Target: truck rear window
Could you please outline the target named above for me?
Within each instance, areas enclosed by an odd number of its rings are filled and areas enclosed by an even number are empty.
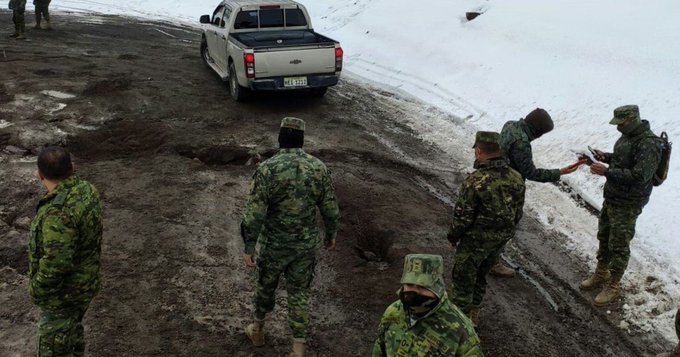
[[[299,9],[269,9],[265,10],[240,11],[237,15],[234,26],[235,29],[252,29],[263,28],[287,27],[300,26],[307,26],[307,22],[303,12]]]

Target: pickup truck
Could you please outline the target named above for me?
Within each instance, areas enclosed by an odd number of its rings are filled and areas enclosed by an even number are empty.
[[[343,51],[339,43],[314,31],[307,10],[303,5],[291,0],[224,0],[217,6],[212,15],[203,15],[200,19],[203,29],[201,45],[201,54],[204,64],[218,74],[223,81],[228,81],[230,94],[237,101],[243,101],[251,91],[268,91],[309,90],[314,95],[323,96],[329,87],[338,83],[343,64]]]

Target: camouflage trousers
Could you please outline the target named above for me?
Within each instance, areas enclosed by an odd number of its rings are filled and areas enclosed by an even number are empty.
[[[271,250],[264,248],[257,260],[258,270],[258,277],[256,293],[254,299],[255,319],[264,320],[266,314],[272,311],[275,305],[275,292],[278,286],[280,276],[285,275],[288,309],[288,322],[296,341],[304,342],[308,333],[310,316],[309,311],[309,292],[312,279],[313,281],[317,250],[296,251],[292,250],[284,252]]]
[[[43,310],[41,314],[41,318],[38,324],[38,357],[71,357],[84,356],[85,346],[84,329],[82,321],[88,306],[86,306],[63,311],[51,312]]]
[[[630,256],[630,244],[635,234],[635,227],[637,219],[643,209],[639,207],[634,207],[611,205],[605,201],[600,216],[597,237],[599,241],[599,248],[597,254],[598,261],[609,265],[609,268],[614,275],[621,275],[626,271]]]
[[[505,234],[499,234],[494,237],[486,236],[467,236],[463,238],[456,251],[454,258],[454,265],[452,273],[453,279],[451,299],[464,313],[468,314],[471,309],[480,305],[486,292],[487,276],[499,258],[502,251],[512,235],[509,235],[507,239],[498,240],[498,236],[508,236]]]
[[[41,21],[41,17],[45,19],[45,21],[50,22],[49,7],[51,0],[38,0],[36,1],[35,2],[35,8],[36,24],[38,24],[39,25]]]
[[[15,32],[19,33],[23,33],[25,30],[25,14],[26,0],[14,0],[13,17],[13,22],[15,26]]]

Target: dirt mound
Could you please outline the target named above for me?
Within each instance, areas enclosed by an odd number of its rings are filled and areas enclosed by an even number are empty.
[[[86,96],[104,96],[109,95],[113,93],[130,89],[132,85],[132,78],[128,75],[122,75],[121,77],[97,81],[92,83],[89,83],[83,91],[82,94]]]
[[[197,159],[209,166],[230,165],[253,165],[261,160],[260,155],[253,153],[247,148],[230,145],[215,145],[217,146],[200,147],[178,146],[175,148],[176,154],[193,159]]]
[[[115,121],[107,122],[105,126],[95,131],[90,135],[73,137],[68,141],[67,146],[72,153],[82,159],[123,158],[138,157],[162,152],[168,136],[166,132],[167,128],[158,122],[150,121]]]

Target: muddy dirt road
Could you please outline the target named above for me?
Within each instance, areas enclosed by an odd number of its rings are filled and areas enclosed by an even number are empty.
[[[97,185],[105,201],[105,232],[103,252],[104,287],[86,315],[87,348],[90,356],[281,356],[288,350],[291,337],[286,325],[284,291],[280,291],[277,308],[267,327],[268,347],[253,349],[241,331],[250,317],[254,273],[241,264],[242,243],[237,230],[249,179],[258,156],[265,158],[274,152],[279,121],[285,114],[307,119],[307,150],[325,161],[333,172],[343,216],[337,253],[322,252],[313,289],[313,329],[309,348],[311,356],[367,356],[372,345],[378,320],[385,307],[396,299],[402,257],[409,252],[443,253],[450,271],[453,258],[444,237],[452,199],[471,161],[469,130],[460,125],[460,154],[453,158],[419,136],[402,118],[427,120],[432,111],[419,104],[347,79],[321,99],[300,95],[261,95],[242,105],[229,99],[225,85],[202,65],[198,52],[199,34],[193,29],[113,17],[55,15],[56,30],[49,32],[29,31],[29,43],[0,38],[0,328],[0,356],[31,356],[34,352],[34,327],[38,313],[27,298],[26,285],[28,225],[42,191],[33,176],[36,151],[45,144],[65,144],[74,154],[78,174]],[[667,342],[645,333],[619,329],[616,305],[609,312],[591,307],[592,295],[582,295],[575,286],[587,267],[560,251],[559,237],[545,233],[529,211],[517,237],[507,250],[506,257],[523,268],[522,277],[508,280],[491,279],[479,329],[486,356],[644,356],[663,349]],[[0,13],[1,32],[10,32],[10,14]],[[381,261],[366,261],[357,251],[369,251]]]

